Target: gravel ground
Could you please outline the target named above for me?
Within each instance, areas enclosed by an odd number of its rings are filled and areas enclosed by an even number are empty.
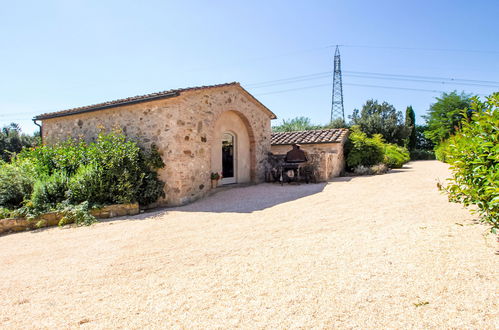
[[[436,178],[444,179],[448,174],[447,165],[434,161],[421,161],[381,176],[339,178],[327,184],[284,186],[267,184],[226,190],[191,205],[100,223],[90,227],[61,229],[57,228],[0,236],[0,328],[7,328],[233,328],[460,328],[499,329],[499,256],[493,254],[497,248],[494,236],[485,236],[486,227],[474,223],[474,216],[457,204],[451,204],[436,189]]]

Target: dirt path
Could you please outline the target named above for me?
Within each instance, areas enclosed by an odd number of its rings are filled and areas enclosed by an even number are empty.
[[[410,163],[406,168],[383,176],[340,178],[328,184],[284,186],[266,184],[224,191],[191,205],[123,220],[100,223],[88,228],[53,229],[0,236],[0,328],[162,328],[171,327],[194,328],[293,328],[297,327],[310,328],[462,328],[499,329],[499,256],[493,255],[497,246],[492,236],[484,237],[485,227],[473,224],[473,216],[459,205],[451,204],[436,189],[436,178],[444,178],[448,173],[446,165],[435,161]]]

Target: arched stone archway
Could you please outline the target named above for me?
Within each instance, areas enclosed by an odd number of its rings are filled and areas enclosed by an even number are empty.
[[[233,110],[221,112],[215,121],[213,128],[211,150],[211,171],[220,173],[223,169],[222,158],[222,141],[224,133],[233,135],[235,137],[234,142],[234,168],[235,182],[240,183],[251,182],[255,182],[256,178],[256,167],[255,138],[253,130],[247,118],[240,112]],[[226,182],[234,182],[230,180]]]

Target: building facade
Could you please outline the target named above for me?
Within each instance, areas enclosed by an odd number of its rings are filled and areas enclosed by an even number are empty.
[[[346,129],[325,129],[321,130],[296,131],[292,132],[273,132],[271,138],[271,150],[274,155],[284,155],[291,149],[293,144],[299,144],[301,148],[308,155],[309,161],[315,168],[318,176],[316,179],[319,181],[327,181],[342,174],[345,170],[344,147],[347,140],[349,131]]]
[[[212,172],[223,173],[222,184],[239,183],[256,183],[264,181],[266,160],[271,148],[271,119],[277,118],[272,112],[237,83],[172,90],[39,115],[33,120],[40,121],[43,143],[51,145],[70,138],[80,138],[90,141],[96,138],[99,132],[120,129],[130,138],[135,140],[142,146],[147,148],[156,145],[166,166],[158,171],[160,179],[165,182],[165,199],[158,201],[159,205],[175,206],[187,203],[204,196],[210,189],[210,176]]]

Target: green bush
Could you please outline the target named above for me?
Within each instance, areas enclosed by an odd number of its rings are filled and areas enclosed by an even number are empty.
[[[29,159],[33,162],[34,169],[39,176],[49,176],[56,172],[64,172],[71,176],[76,172],[80,165],[88,163],[88,145],[83,141],[76,141],[72,139],[69,139],[54,146],[44,145],[36,148],[23,150],[19,155],[19,158],[24,159]]]
[[[74,204],[78,204],[87,201],[92,204],[105,204],[105,201],[109,199],[106,183],[102,181],[102,169],[100,169],[95,165],[89,164],[91,165],[82,165],[75,174],[75,175],[71,177],[68,183],[67,197],[70,202]]]
[[[383,137],[379,134],[375,134],[371,139],[356,126],[353,126],[346,148],[346,163],[348,168],[352,170],[361,165],[361,166],[370,167],[382,163],[391,168],[400,168],[404,164],[410,160],[409,152],[405,147],[401,147],[394,144],[389,144],[384,142]]]
[[[87,143],[81,141],[69,140],[53,146],[44,146],[24,150],[9,163],[0,163],[0,207],[13,209],[12,214],[19,216],[35,217],[42,212],[67,209],[71,205],[81,205],[86,202],[91,206],[98,205],[138,202],[143,205],[155,202],[159,197],[164,196],[164,184],[158,177],[156,170],[165,166],[157,149],[143,150],[134,142],[129,140],[120,132],[112,132],[108,134],[100,134],[95,142]]]
[[[356,126],[353,126],[346,148],[347,153],[346,162],[349,169],[352,169],[360,165],[367,166],[375,165],[382,162],[384,157],[383,152],[383,146],[377,138],[370,138]]]
[[[0,219],[10,218],[9,217],[11,216],[12,210],[10,210],[6,208],[0,207]]]
[[[21,160],[15,159],[10,163],[0,163],[0,207],[12,209],[20,207],[25,200],[29,199],[32,191],[35,179],[35,173],[32,165],[29,160]]]
[[[60,203],[66,199],[66,192],[68,188],[68,183],[69,179],[65,172],[55,172],[50,176],[44,176],[35,182],[30,200],[34,209],[41,211],[49,210],[55,208]]]
[[[435,154],[436,153],[430,150],[419,149],[415,149],[411,151],[410,152],[410,159],[413,160],[434,160],[436,159]]]
[[[164,187],[165,183],[159,180],[157,172],[153,171],[148,171],[144,176],[141,184],[138,191],[138,197],[137,201],[142,205],[147,205],[156,202],[159,197],[164,197]]]
[[[145,205],[155,202],[159,197],[163,196],[164,183],[159,180],[155,170],[164,166],[161,156],[155,147],[147,152],[141,150],[136,143],[126,140],[124,135],[114,133],[105,135],[101,134],[95,143],[88,145],[84,157],[87,161],[87,164],[79,167],[69,184],[68,197],[74,203],[79,203],[87,201],[93,204],[109,204],[138,202]]]
[[[400,168],[406,163],[410,160],[409,152],[405,147],[401,147],[393,144],[384,144],[383,149],[384,154],[384,158],[383,163],[387,165],[388,167],[393,168]]]
[[[64,215],[59,222],[59,226],[64,226],[64,225],[73,223],[78,226],[87,225],[91,225],[97,221],[95,217],[90,214],[89,206],[89,202],[84,202],[78,205],[66,204],[62,204],[60,207],[60,212]]]
[[[450,139],[448,139],[441,142],[436,146],[434,150],[436,159],[445,163],[449,162],[448,161],[449,156],[452,151],[451,148],[451,143]]]
[[[448,192],[450,201],[463,203],[465,206],[476,205],[483,220],[491,225],[493,233],[499,229],[499,92],[487,98],[486,102],[480,102],[476,97],[472,103],[473,115],[469,121],[465,118],[461,123],[461,130],[447,141],[448,145],[446,160],[451,164],[452,176],[445,190]],[[463,117],[470,111],[464,110]]]

